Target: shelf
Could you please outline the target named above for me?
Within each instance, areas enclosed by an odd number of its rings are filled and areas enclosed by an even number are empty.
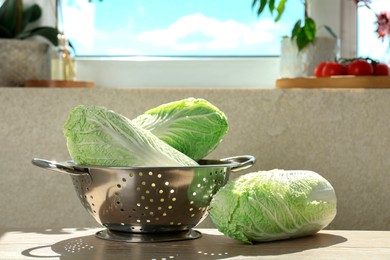
[[[89,87],[87,88],[95,87],[95,83],[94,82],[84,81],[76,81],[56,80],[29,80],[25,82],[24,87],[42,87],[59,88],[57,87],[66,88],[76,88]]]
[[[282,78],[276,80],[276,88],[309,88],[313,89],[318,88],[390,88],[390,76],[335,76],[333,77],[328,77],[318,78],[314,77],[300,78]]]

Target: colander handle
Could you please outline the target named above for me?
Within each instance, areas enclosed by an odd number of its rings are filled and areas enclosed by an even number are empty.
[[[237,163],[238,164],[231,167],[231,171],[236,172],[247,169],[251,167],[252,167],[256,160],[254,156],[250,155],[243,155],[239,156],[236,156],[222,159],[221,161],[225,161],[233,163]]]
[[[63,173],[70,175],[76,176],[85,175],[89,175],[89,173],[85,170],[79,169],[65,163],[60,163],[43,159],[37,158],[33,158],[32,160],[32,164],[39,167]]]

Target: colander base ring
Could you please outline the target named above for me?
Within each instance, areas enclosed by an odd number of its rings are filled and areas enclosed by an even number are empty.
[[[200,238],[202,235],[200,232],[192,229],[185,231],[174,232],[156,233],[134,233],[114,231],[106,229],[99,231],[95,234],[97,238],[106,240],[123,242],[132,243],[145,243],[164,242],[184,240],[188,240]]]

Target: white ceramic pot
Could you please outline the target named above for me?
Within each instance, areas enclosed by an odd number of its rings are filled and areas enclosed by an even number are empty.
[[[329,37],[317,37],[312,45],[311,43],[299,52],[295,41],[293,41],[289,38],[283,38],[281,44],[280,69],[280,78],[291,78],[312,76],[315,68],[320,62],[325,61],[332,61],[338,56],[339,50],[339,42],[337,39]]]
[[[50,63],[49,44],[35,41],[6,39],[0,39],[0,86],[23,86],[26,80],[46,80],[50,79]]]

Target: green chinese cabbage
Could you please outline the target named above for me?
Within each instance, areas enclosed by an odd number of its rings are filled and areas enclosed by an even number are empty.
[[[79,165],[102,166],[191,166],[198,165],[195,161],[166,144],[148,131],[141,128],[125,117],[103,107],[88,105],[80,105],[72,109],[64,126],[64,133],[67,140],[68,150],[73,160]]]
[[[336,214],[336,197],[334,189],[328,181],[315,172],[309,171],[295,171],[274,170],[255,172],[243,175],[236,179],[230,181],[218,191],[212,200],[209,209],[211,220],[222,233],[242,242],[247,243],[278,240],[314,234],[328,225],[334,218]]]
[[[228,125],[227,118],[223,112],[206,100],[193,98],[185,99],[161,105],[147,111],[133,120],[133,122],[139,125],[143,128],[149,130],[160,139],[179,151],[185,154],[196,161],[203,158],[216,148],[228,131]]]

